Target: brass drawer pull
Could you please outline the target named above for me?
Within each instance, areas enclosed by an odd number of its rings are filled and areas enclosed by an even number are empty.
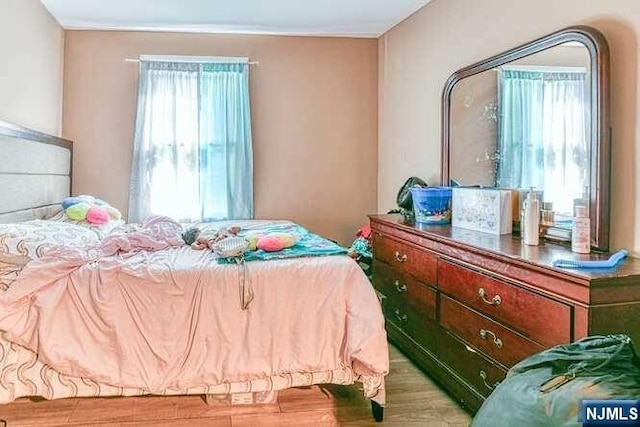
[[[502,340],[496,336],[493,332],[489,330],[481,329],[479,333],[479,334],[482,339],[487,339],[487,335],[491,335],[493,337],[493,341],[494,345],[498,348],[502,348],[503,344]]]
[[[401,314],[401,313],[399,309],[396,309],[394,313],[398,321],[403,322],[407,322],[408,318],[406,314]]]
[[[408,257],[407,256],[406,254],[400,255],[401,254],[397,251],[396,250],[394,254],[396,261],[402,263],[406,262]]]
[[[487,294],[484,288],[479,288],[478,293],[479,297],[481,298],[483,302],[489,305],[499,306],[502,302],[500,295],[496,295],[490,300],[486,299]]]
[[[407,288],[405,284],[400,284],[399,280],[395,280],[394,284],[396,289],[398,293],[406,292],[407,290]]]
[[[492,390],[500,384],[500,382],[495,382],[493,386],[492,386],[487,383],[488,375],[484,370],[480,370],[479,373],[480,378],[482,379],[483,383],[487,389]]]

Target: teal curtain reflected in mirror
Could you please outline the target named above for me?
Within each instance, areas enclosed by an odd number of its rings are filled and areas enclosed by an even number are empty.
[[[502,69],[498,73],[499,106],[497,186],[503,188],[526,188],[533,187],[544,192],[544,201],[553,202],[555,212],[571,214],[574,198],[582,197],[589,187],[589,139],[587,75],[585,71],[550,71]]]

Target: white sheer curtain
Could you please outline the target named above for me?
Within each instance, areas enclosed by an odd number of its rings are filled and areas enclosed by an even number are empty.
[[[500,162],[498,172],[498,186],[505,188],[524,188],[533,187],[544,192],[544,200],[552,202],[556,212],[572,214],[573,199],[582,196],[589,184],[589,127],[587,109],[589,105],[586,76],[586,72],[566,72],[502,70],[500,74],[500,115],[499,138]]]
[[[573,216],[573,199],[582,197],[589,185],[589,131],[587,119],[587,109],[590,104],[587,99],[586,82],[586,73],[553,73],[544,80],[543,88],[544,98],[543,104],[544,178],[542,187],[545,199],[554,203],[554,210]]]
[[[248,85],[248,63],[208,64],[150,61],[141,61],[128,219],[133,222],[142,220],[151,214],[166,215],[181,221],[250,218],[253,214],[252,163],[252,149]]]

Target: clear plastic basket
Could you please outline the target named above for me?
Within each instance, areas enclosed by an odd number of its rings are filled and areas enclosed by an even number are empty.
[[[451,207],[452,191],[451,187],[413,187],[410,189],[412,197],[416,223],[429,224],[449,224],[451,221]]]

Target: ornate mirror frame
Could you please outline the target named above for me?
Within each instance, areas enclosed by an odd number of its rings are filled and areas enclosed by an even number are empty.
[[[444,88],[442,102],[441,180],[444,186],[450,182],[450,138],[451,98],[454,87],[462,79],[562,44],[568,42],[580,42],[588,49],[590,56],[591,98],[590,182],[591,247],[597,250],[606,252],[609,248],[610,175],[610,147],[611,131],[609,113],[609,48],[605,37],[596,29],[586,26],[572,26],[476,63],[457,71],[449,77]]]

